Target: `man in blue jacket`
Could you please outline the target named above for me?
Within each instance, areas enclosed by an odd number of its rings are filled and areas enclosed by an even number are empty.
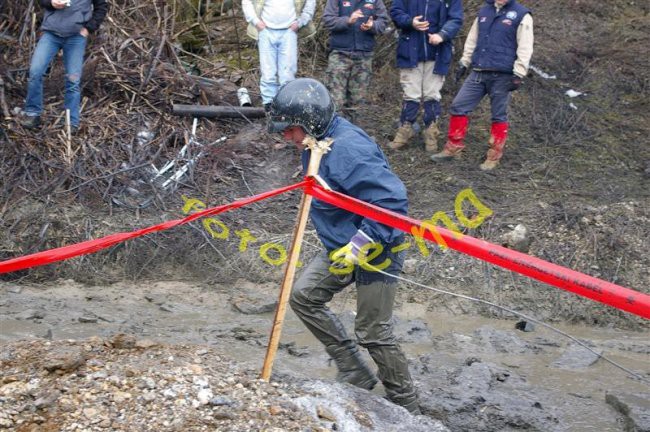
[[[380,252],[369,264],[383,267],[383,272],[393,275],[399,274],[403,265],[402,247],[405,238],[400,231],[314,199],[310,215],[318,235],[326,250],[316,256],[307,266],[295,284],[290,299],[291,308],[307,327],[325,346],[326,351],[334,360],[338,369],[337,379],[366,389],[372,389],[377,382],[375,375],[363,361],[357,343],[367,349],[378,368],[378,378],[382,381],[389,399],[413,413],[419,413],[418,399],[408,368],[408,363],[393,334],[392,313],[397,284],[397,279],[355,264],[366,261],[370,249]],[[323,156],[318,175],[334,190],[401,214],[407,214],[408,204],[406,190],[400,179],[392,172],[384,155],[378,145],[361,129],[336,114],[333,102],[326,88],[316,80],[301,77],[282,86],[270,106],[269,127],[270,132],[282,132],[286,139],[295,143],[302,152],[303,167],[306,171],[310,153],[302,143],[308,135],[318,139],[333,138],[330,151]],[[356,341],[348,335],[337,316],[328,308],[327,303],[353,281],[357,283],[357,313],[355,321]]]
[[[43,77],[54,56],[61,50],[63,51],[63,61],[65,69],[65,94],[64,105],[70,112],[70,123],[74,131],[78,128],[80,120],[79,116],[81,93],[81,80],[83,65],[83,58],[89,34],[97,30],[103,21],[108,10],[107,0],[40,0],[40,4],[45,10],[41,28],[43,33],[37,44],[31,60],[27,94],[24,111],[25,115],[20,121],[23,126],[29,128],[36,128],[40,126],[43,107]]]
[[[391,17],[400,32],[397,50],[397,66],[400,70],[400,81],[403,92],[403,101],[399,128],[394,139],[389,146],[394,149],[405,147],[415,134],[412,124],[416,121],[421,101],[424,109],[423,123],[425,127],[423,135],[426,152],[437,152],[437,139],[439,132],[436,122],[441,113],[441,91],[452,57],[452,41],[463,24],[463,10],[461,0],[394,0],[390,10]]]
[[[372,75],[373,52],[375,45],[375,36],[381,34],[386,30],[389,20],[386,8],[382,0],[328,0],[323,13],[322,21],[326,29],[330,30],[328,66],[326,73],[326,84],[335,103],[339,113],[345,113],[350,120],[354,122],[354,115],[357,108],[365,104],[365,97]]]

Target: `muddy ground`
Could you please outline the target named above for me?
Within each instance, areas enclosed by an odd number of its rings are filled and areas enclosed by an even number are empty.
[[[237,430],[250,419],[252,431],[275,427],[285,430],[313,430],[318,427],[340,430],[427,430],[425,418],[414,419],[402,409],[381,419],[386,403],[381,401],[382,389],[377,387],[372,393],[334,387],[335,368],[329,363],[325,352],[292,313],[288,316],[272,380],[287,391],[282,402],[257,392],[258,406],[236,391],[242,386],[269,392],[269,386],[256,381],[263,360],[277,287],[273,284],[257,285],[241,279],[232,284],[206,286],[174,281],[88,286],[64,280],[44,286],[1,285],[0,315],[3,383],[0,387],[0,400],[13,425],[27,431],[28,424],[53,422],[63,430],[72,430],[73,422],[96,431],[105,428],[120,430],[150,423],[146,418],[159,410],[166,412],[151,429],[192,430],[211,425],[220,430]],[[648,430],[648,385],[597,357],[599,353],[648,380],[647,362],[650,348],[647,336],[613,329],[595,329],[585,326],[560,326],[591,348],[592,352],[542,327],[528,328],[528,332],[517,330],[513,321],[432,313],[403,293],[399,296],[396,317],[397,336],[407,353],[420,393],[423,412],[453,431],[547,430],[560,431]],[[331,304],[351,331],[355,306],[354,291],[348,290]],[[58,375],[52,371],[61,357],[72,356],[75,366]],[[322,391],[330,414],[318,414],[320,402],[301,403]],[[371,426],[362,422],[356,414],[362,404],[370,404]],[[293,419],[271,407],[298,403]],[[226,398],[232,404],[209,404],[214,397]],[[67,407],[75,397],[85,401],[76,408]],[[196,384],[202,375],[211,382],[207,385]],[[115,416],[120,409],[126,409],[128,416]],[[327,391],[338,394],[334,400],[327,397]],[[179,410],[166,411],[173,402]],[[226,381],[234,375],[238,381]]]
[[[230,389],[238,383],[272,394],[268,388],[256,381],[282,270],[259,255],[262,244],[289,244],[299,198],[294,192],[219,216],[230,235],[213,239],[200,222],[129,242],[100,253],[41,268],[0,276],[0,330],[2,381],[0,388],[0,426],[30,431],[57,419],[49,428],[132,429],[154,420],[145,414],[145,406],[169,423],[152,423],[151,430],[207,428],[238,430],[250,420],[250,428],[308,429],[391,430],[396,418],[411,419],[403,412],[383,418],[382,390],[345,394],[340,403],[355,403],[371,415],[373,422],[342,410],[318,416],[318,403],[295,404],[317,385],[321,396],[345,392],[330,381],[335,375],[318,343],[290,316],[276,370],[288,394],[254,401],[263,406],[237,402],[223,419],[224,404],[191,405],[205,385],[193,383],[192,372],[178,390],[167,384],[198,358],[211,369],[206,375],[213,395],[241,400]],[[484,102],[473,116],[464,158],[442,167],[429,162],[418,140],[400,153],[386,149],[398,119],[400,92],[393,61],[394,39],[390,34],[379,41],[368,105],[360,110],[359,122],[385,151],[392,166],[408,187],[411,216],[424,219],[442,210],[455,220],[454,197],[468,187],[495,213],[477,229],[465,230],[470,235],[503,245],[519,223],[529,231],[524,249],[532,255],[646,293],[650,292],[650,123],[648,5],[616,1],[603,8],[596,2],[550,0],[533,4],[536,23],[535,66],[554,80],[533,72],[512,99],[510,140],[501,167],[487,174],[477,169],[487,149],[490,110]],[[46,129],[36,133],[22,130],[12,116],[3,120],[0,136],[0,260],[181,217],[189,198],[214,206],[299,181],[299,154],[255,120],[198,120],[197,139],[206,146],[204,154],[176,188],[165,190],[151,180],[150,163],[161,168],[187,141],[192,121],[169,115],[171,103],[236,103],[235,88],[245,84],[256,102],[256,67],[244,68],[233,47],[232,16],[218,17],[201,59],[176,52],[197,68],[182,70],[167,46],[139,97],[134,95],[147,71],[157,50],[158,29],[132,27],[127,8],[114,12],[122,27],[110,22],[90,49],[85,94],[89,99],[87,122],[71,146],[78,151],[73,163],[66,161],[57,108],[61,89],[50,79]],[[518,318],[504,311],[405,284],[400,285],[397,314],[399,332],[419,386],[426,418],[440,420],[449,430],[648,430],[648,386],[593,355],[539,325],[530,334],[513,329]],[[431,247],[427,256],[413,246],[408,252],[404,277],[430,286],[491,301],[560,327],[635,373],[649,379],[649,322],[453,252]],[[0,68],[10,109],[23,102],[30,41],[15,44],[24,25],[7,20],[0,41]],[[87,359],[65,375],[50,374],[38,360],[38,354],[55,350],[87,352]],[[323,77],[325,37],[303,44],[300,75]],[[127,370],[146,357],[152,362],[145,366],[168,376],[147,376],[167,383],[143,388]],[[119,349],[110,342],[118,333],[163,344]],[[66,389],[78,386],[75,395],[93,391],[96,398],[66,412]],[[334,302],[350,324],[355,294],[350,290]],[[303,261],[318,252],[320,242],[308,226]],[[254,46],[241,40],[243,62],[256,65]],[[443,105],[447,108],[459,86],[449,79],[443,91]],[[50,384],[62,393],[50,403],[36,403]],[[113,380],[86,377],[105,370],[105,363],[118,370]],[[168,414],[173,406],[185,406],[175,424]],[[194,87],[189,70],[210,79]],[[95,423],[81,408],[95,409],[103,419]],[[243,248],[244,229],[256,238]],[[584,94],[574,99],[564,95],[571,88]],[[466,1],[469,17],[480,2]],[[171,356],[182,360],[173,367],[164,360]],[[126,37],[137,30],[142,38]],[[440,124],[446,132],[446,114]]]

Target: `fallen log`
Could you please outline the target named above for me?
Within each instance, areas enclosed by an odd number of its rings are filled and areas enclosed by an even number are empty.
[[[219,118],[238,118],[242,117],[251,118],[263,118],[265,114],[264,108],[258,107],[215,106],[213,105],[193,105],[173,104],[173,114],[177,115],[198,117]]]

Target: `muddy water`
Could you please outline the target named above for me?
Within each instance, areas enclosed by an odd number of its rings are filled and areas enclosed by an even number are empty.
[[[271,302],[277,297],[277,284],[257,286],[243,280],[234,286],[206,287],[185,282],[125,283],[99,287],[88,287],[69,281],[61,281],[48,286],[21,286],[0,284],[0,342],[32,338],[77,339],[98,335],[105,337],[122,331],[166,343],[188,343],[220,346],[247,367],[261,368],[273,313],[243,314],[232,306],[242,302],[256,306]],[[607,392],[650,393],[650,388],[643,383],[629,378],[626,373],[601,360],[592,365],[575,369],[565,369],[553,365],[571,343],[567,339],[538,325],[532,333],[514,330],[514,322],[471,316],[453,316],[429,311],[421,304],[399,302],[396,310],[397,333],[407,354],[417,370],[424,357],[432,359],[433,365],[451,375],[471,357],[507,370],[525,380],[532,393],[538,392],[560,420],[555,430],[598,431],[623,429],[621,416],[604,402]],[[583,340],[616,362],[647,377],[650,370],[650,340],[647,334],[622,331],[616,329],[561,325],[559,329]],[[281,340],[294,346],[280,350],[274,370],[306,377],[333,378],[336,373],[319,344],[289,310]],[[344,323],[351,328],[354,316],[355,298],[352,291],[342,293],[332,304],[332,308],[342,315]],[[421,388],[446,388],[452,385],[434,374],[414,374]],[[513,338],[503,346],[492,344],[477,334],[477,330]],[[373,391],[382,394],[381,387]]]

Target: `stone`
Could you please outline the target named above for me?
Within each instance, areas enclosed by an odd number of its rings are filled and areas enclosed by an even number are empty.
[[[74,371],[85,363],[85,355],[83,349],[79,347],[71,347],[61,346],[55,348],[46,354],[43,360],[43,368],[50,372],[58,371],[65,372],[70,372]]]
[[[33,309],[29,309],[15,315],[14,318],[18,320],[23,320],[40,319],[44,318],[46,314],[42,311],[37,310]]]
[[[403,268],[402,270],[404,274],[414,274],[416,270],[418,262],[418,259],[414,259],[410,258],[412,259],[407,259],[404,261]]]
[[[535,328],[534,324],[530,322],[522,320],[516,323],[515,326],[516,329],[525,332],[532,332],[536,329]]]
[[[136,343],[136,339],[134,336],[121,333],[114,336],[110,341],[111,345],[115,348],[120,349],[127,349],[134,348]]]
[[[530,243],[530,239],[527,228],[523,224],[518,224],[513,230],[507,233],[502,236],[502,245],[505,247],[525,253],[529,252]]]
[[[136,349],[137,348],[146,349],[160,345],[156,342],[148,339],[144,339],[140,340],[137,340],[135,344]]]
[[[96,317],[88,316],[80,316],[77,320],[81,323],[97,323],[98,319]]]
[[[270,312],[274,311],[277,305],[277,301],[274,301],[262,299],[254,299],[250,298],[248,299],[236,300],[232,303],[236,310],[242,313],[247,315],[256,314],[261,314]]]
[[[552,366],[562,369],[577,369],[586,368],[596,363],[602,354],[603,351],[599,349],[594,349],[595,353],[584,347],[577,344],[570,344],[564,351],[562,355],[552,363]]]

